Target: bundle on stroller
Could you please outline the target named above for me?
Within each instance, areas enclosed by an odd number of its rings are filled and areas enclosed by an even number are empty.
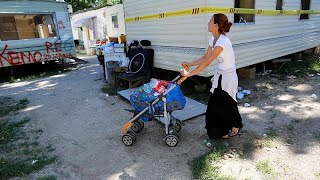
[[[172,112],[176,110],[181,110],[185,107],[186,100],[182,93],[180,89],[181,84],[186,78],[179,75],[174,80],[170,81],[165,81],[161,80],[151,79],[150,83],[145,84],[139,88],[135,91],[131,93],[130,98],[130,102],[134,109],[135,110],[128,110],[134,113],[133,117],[130,121],[123,125],[122,130],[122,141],[125,145],[130,146],[136,141],[136,133],[139,133],[144,127],[144,123],[152,119],[158,120],[165,125],[165,142],[168,146],[173,147],[177,145],[178,141],[178,137],[177,132],[181,131],[181,122],[177,119],[172,116]],[[184,67],[187,69],[189,67]]]

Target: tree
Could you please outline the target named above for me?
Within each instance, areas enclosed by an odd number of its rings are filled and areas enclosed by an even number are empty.
[[[81,10],[82,10],[92,7],[92,1],[96,1],[94,0],[65,0],[65,2],[69,3],[72,7],[74,12]]]
[[[64,0],[68,3],[71,4],[72,7],[74,12],[81,10],[88,9],[86,8],[97,7],[102,5],[106,5],[121,4],[122,2],[122,0]]]

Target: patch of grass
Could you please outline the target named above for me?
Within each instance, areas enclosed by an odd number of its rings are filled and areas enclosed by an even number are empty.
[[[5,179],[18,176],[23,176],[30,173],[35,171],[40,170],[46,165],[55,162],[56,158],[54,157],[48,158],[50,157],[43,156],[39,158],[34,159],[36,160],[28,159],[21,161],[17,160],[13,158],[2,158],[1,157],[0,162],[2,166],[0,170],[0,179]]]
[[[300,123],[301,121],[298,119],[293,119],[289,125],[287,127],[288,131],[292,132],[295,128],[296,124]]]
[[[106,86],[102,87],[101,91],[104,93],[108,94],[109,96],[113,96],[117,95],[117,92],[128,88],[121,86],[119,86],[117,87],[109,85],[104,85]]]
[[[242,144],[241,151],[242,153],[240,155],[241,158],[246,158],[251,155],[252,155],[255,148],[255,143],[254,145],[253,141],[246,141]]]
[[[0,138],[1,136],[0,145],[0,165],[1,163],[0,172],[0,179],[7,179],[13,177],[20,176],[24,176],[32,172],[37,171],[41,169],[46,165],[50,164],[56,161],[57,157],[48,155],[52,148],[53,147],[45,147],[41,146],[39,142],[32,140],[34,138],[23,139],[21,138],[27,134],[23,132],[22,128],[30,119],[24,119],[18,122],[12,123],[7,122],[0,127]]]
[[[285,140],[286,143],[292,145],[290,144],[294,144],[294,141],[290,138],[289,138]]]
[[[0,117],[2,117],[8,114],[12,111],[12,106],[11,108],[10,104],[13,104],[14,100],[10,97],[8,97],[0,96]]]
[[[57,177],[53,175],[47,175],[49,176],[38,177],[37,180],[57,180]]]
[[[228,177],[221,175],[219,171],[219,167],[215,165],[221,158],[223,154],[227,152],[229,150],[228,146],[224,145],[219,145],[216,147],[209,153],[196,158],[192,161],[192,174],[194,179],[221,179],[225,179],[225,180],[229,179],[233,179],[235,178]]]
[[[16,101],[12,98],[10,97],[0,96],[0,117],[3,117],[7,115],[11,112],[15,112],[21,109],[26,108],[26,107],[29,102],[29,100],[25,98],[26,99],[23,99]]]
[[[277,130],[272,127],[270,127],[268,128],[266,133],[269,138],[274,138],[278,136]]]
[[[17,110],[25,108],[27,105],[28,103],[29,105],[29,100],[25,98],[20,100],[19,100],[17,104],[16,105],[15,109]]]
[[[14,140],[18,133],[18,129],[21,127],[23,127],[25,123],[29,122],[31,120],[28,118],[26,118],[18,122],[12,123],[4,123],[4,124],[0,126],[0,145],[6,144]]]
[[[36,130],[37,133],[43,133],[43,130],[41,129]]]
[[[54,151],[54,148],[52,144],[47,145],[46,148],[45,146],[46,150],[50,151]]]
[[[301,120],[299,119],[294,119],[293,118],[292,123],[296,124],[301,123]]]
[[[43,134],[43,130],[41,129],[37,129],[36,132],[37,133],[41,134],[42,132]]]
[[[295,129],[295,125],[292,123],[291,123],[287,126],[287,130],[291,132]]]
[[[108,95],[113,96],[117,94],[118,90],[116,87],[111,86],[107,85],[107,86],[101,88],[103,89],[101,89],[103,93],[110,94]]]
[[[272,179],[276,179],[274,178],[278,175],[277,174],[274,169],[275,168],[272,168],[269,161],[267,160],[261,160],[263,161],[259,161],[256,166],[257,170],[261,172],[263,175]]]
[[[286,76],[287,75],[294,75],[298,77],[302,77],[309,73],[312,74],[313,74],[320,71],[320,60],[318,57],[310,55],[308,55],[303,57],[303,61],[294,61],[288,62],[280,69],[276,71],[277,74]]]
[[[316,134],[315,133],[315,138],[319,143],[320,141],[320,133]]]
[[[49,153],[53,149],[52,145],[45,147],[38,142],[35,137],[38,133],[34,130],[28,130],[28,128],[24,128],[25,124],[29,123],[31,119],[26,117],[21,120],[17,122],[12,122],[8,120],[12,118],[2,119],[0,126],[0,179],[8,179],[13,177],[22,176],[26,176],[32,172],[37,171],[41,169],[46,165],[50,164],[56,161],[57,157],[53,156]],[[22,99],[18,101],[15,101],[11,98],[0,98],[0,107],[6,107],[6,105],[10,105],[10,111],[6,111],[6,113],[2,113],[1,115],[7,114],[8,112],[17,110],[25,107],[30,102],[26,99]],[[5,99],[7,101],[2,101]]]
[[[264,139],[260,140],[257,140],[255,144],[256,144],[257,147],[262,148],[275,148],[277,147],[275,143],[270,139]]]
[[[277,115],[277,113],[272,113],[272,116],[271,114],[270,119],[274,119]]]

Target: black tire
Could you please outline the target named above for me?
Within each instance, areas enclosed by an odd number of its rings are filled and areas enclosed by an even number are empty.
[[[180,120],[176,120],[176,122],[174,126],[175,131],[178,132],[182,129],[182,124]]]
[[[131,133],[127,133],[122,136],[122,141],[124,145],[128,146],[132,146],[134,144],[135,140],[134,134],[133,136]]]
[[[141,131],[141,127],[139,122],[135,121],[132,125],[130,129],[134,132],[137,133],[139,133]]]
[[[144,121],[140,119],[136,121],[138,122],[136,123],[139,123],[140,127],[140,131],[142,131],[144,128]]]
[[[178,144],[178,140],[179,140],[177,136],[173,134],[169,134],[171,135],[167,135],[165,139],[165,143],[170,147],[174,147]]]
[[[134,140],[135,143],[137,138],[137,137],[135,132],[131,131],[128,131],[127,133],[133,136]]]

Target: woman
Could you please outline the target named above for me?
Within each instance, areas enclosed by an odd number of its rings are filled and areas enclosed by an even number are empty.
[[[212,83],[211,94],[208,104],[206,114],[206,127],[208,136],[212,139],[219,138],[228,138],[237,135],[242,127],[242,120],[237,107],[236,96],[238,85],[238,78],[236,73],[236,69],[234,51],[231,43],[229,39],[225,34],[229,31],[232,24],[224,14],[214,14],[208,23],[208,31],[211,32],[213,36],[209,40],[209,46],[204,56],[192,62],[185,62],[181,65],[192,66],[197,66],[192,72],[182,71],[180,75],[188,77],[196,75],[206,68],[206,67],[217,58],[218,66],[213,78],[211,79]]]

